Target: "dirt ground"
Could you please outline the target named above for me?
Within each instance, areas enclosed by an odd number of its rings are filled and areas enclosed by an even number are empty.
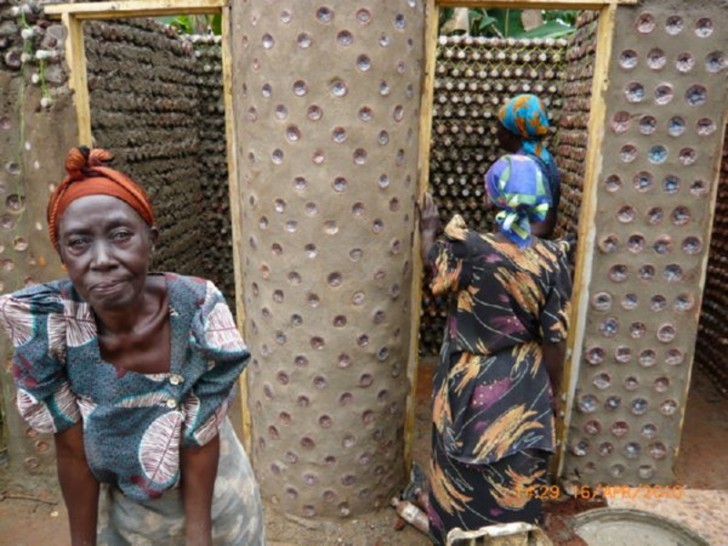
[[[701,373],[696,373],[693,378],[680,455],[676,468],[677,482],[690,488],[728,490],[728,462],[724,445],[728,437],[728,402]],[[336,521],[305,521],[288,518],[265,506],[268,544],[272,546],[293,545],[309,546],[349,545],[356,546],[408,546],[425,545],[429,543],[425,536],[409,525],[399,531],[395,531],[396,515],[390,507],[362,517]],[[32,489],[25,489],[14,483],[0,469],[0,543],[9,546],[36,546],[41,545],[64,546],[69,545],[65,510],[55,480],[40,484]],[[572,514],[604,505],[604,501],[582,502],[567,500],[546,505],[546,530],[556,546],[579,546],[585,544],[570,531],[569,518]],[[429,454],[429,395],[432,367],[432,362],[424,362],[419,375],[415,441],[412,452],[416,461],[426,469]]]

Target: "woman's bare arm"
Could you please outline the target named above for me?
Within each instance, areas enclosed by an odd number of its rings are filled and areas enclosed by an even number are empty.
[[[55,434],[55,442],[57,458],[57,473],[68,514],[72,546],[94,546],[96,542],[99,488],[99,484],[88,467],[83,444],[83,425],[79,423],[63,431]]]
[[[553,394],[553,406],[558,417],[558,411],[560,408],[560,392],[562,384],[562,376],[563,366],[566,355],[566,341],[562,341],[558,343],[550,343],[546,342],[542,344],[543,361],[547,371]]]
[[[202,447],[182,448],[181,459],[182,487],[185,516],[185,526],[186,544],[190,546],[208,546],[212,544],[212,525],[211,516],[212,500],[215,481],[217,474],[220,446],[218,434],[215,438]]]

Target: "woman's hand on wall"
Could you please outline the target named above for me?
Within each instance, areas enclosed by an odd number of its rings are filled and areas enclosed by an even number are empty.
[[[560,396],[562,384],[562,374],[564,363],[566,356],[566,340],[556,343],[543,343],[542,347],[543,355],[543,362],[546,368],[548,374],[552,392],[552,406],[556,417],[560,417],[561,405],[561,400]]]
[[[440,228],[440,221],[438,209],[430,192],[424,194],[422,201],[418,204],[419,224],[421,236],[421,251],[423,261],[426,261],[428,253],[434,242],[435,236]]]

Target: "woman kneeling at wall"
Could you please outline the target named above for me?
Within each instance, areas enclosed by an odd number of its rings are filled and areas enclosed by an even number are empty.
[[[55,433],[58,477],[68,511],[72,544],[256,545],[265,543],[260,496],[248,459],[225,414],[238,377],[250,357],[220,291],[209,281],[172,274],[147,272],[158,236],[152,205],[141,188],[127,176],[103,165],[112,155],[104,150],[72,149],[65,162],[68,175],[52,194],[47,208],[50,237],[70,278],[32,286],[0,298],[0,316],[14,344],[13,375],[18,391],[18,407],[23,417],[38,431]]]
[[[435,544],[446,544],[448,533],[455,528],[474,531],[491,524],[540,521],[540,501],[528,492],[545,483],[549,453],[554,451],[554,414],[565,352],[571,282],[563,245],[533,236],[530,222],[545,220],[550,205],[545,180],[537,163],[527,155],[513,154],[499,159],[486,173],[486,191],[489,202],[500,210],[495,218],[500,230],[493,234],[481,234],[468,230],[462,218],[457,214],[446,227],[443,240],[434,241],[439,219],[437,210],[429,194],[421,210],[422,258],[432,266],[432,294],[452,294],[443,344],[433,386],[433,430],[429,509],[430,536]]]

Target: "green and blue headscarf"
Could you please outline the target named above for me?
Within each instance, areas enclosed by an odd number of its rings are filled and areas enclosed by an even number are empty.
[[[521,137],[522,141],[522,150],[526,153],[536,156],[548,163],[551,159],[550,154],[542,144],[542,139],[548,134],[549,126],[548,118],[542,103],[536,95],[530,94],[521,94],[511,99],[501,107],[498,113],[499,120],[508,131]]]
[[[502,234],[521,248],[529,246],[532,238],[530,223],[544,221],[550,206],[550,198],[541,168],[533,158],[519,154],[509,154],[500,158],[490,167],[485,176],[486,191],[492,203],[500,209],[495,218]]]
[[[511,99],[501,107],[498,113],[498,119],[507,130],[521,138],[521,148],[519,152],[537,158],[547,178],[547,184],[550,191],[553,205],[558,201],[557,197],[560,193],[558,171],[553,157],[543,144],[542,140],[549,132],[549,123],[546,111],[541,101],[535,94],[521,94]]]

